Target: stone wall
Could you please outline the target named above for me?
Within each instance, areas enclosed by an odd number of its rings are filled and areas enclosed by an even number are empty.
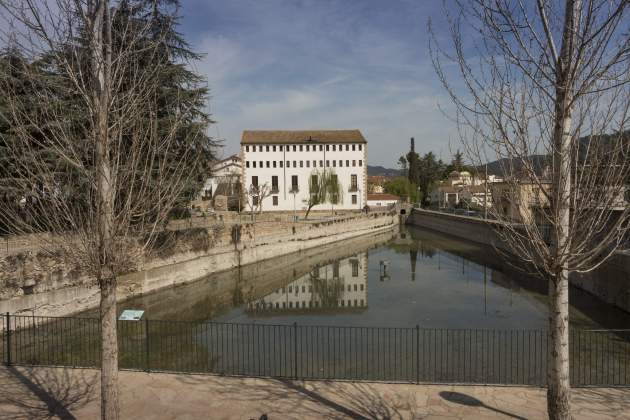
[[[257,222],[247,221],[208,221],[208,228],[197,227],[187,230],[182,227],[164,235],[156,249],[148,255],[140,270],[123,276],[119,279],[118,295],[120,299],[196,280],[211,274],[284,255],[367,234],[391,229],[398,224],[398,217],[393,211],[367,214],[356,214],[335,218],[296,222],[274,221],[262,216]],[[31,250],[0,257],[0,289],[4,293],[0,301],[0,313],[7,312],[17,313],[27,311],[38,315],[61,316],[84,310],[98,305],[98,287],[83,275],[66,269],[62,259],[48,253],[41,253]]]
[[[589,273],[572,273],[570,280],[571,284],[590,293],[608,303],[630,312],[630,253],[618,252],[599,268]],[[497,234],[497,229],[501,229],[501,222],[491,221],[486,221],[476,218],[426,210],[414,209],[407,219],[406,223],[444,233],[467,240],[491,246],[509,252],[508,246],[503,243]]]

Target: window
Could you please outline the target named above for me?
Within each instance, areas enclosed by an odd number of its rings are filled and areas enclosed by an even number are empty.
[[[253,164],[253,168],[256,168],[256,161],[253,161],[252,164]]]
[[[351,166],[349,164],[349,160],[346,160],[346,167],[347,167]]]
[[[308,152],[310,148],[310,146],[308,145],[306,145],[306,151]]]
[[[362,165],[362,160],[359,160],[358,163],[359,163],[359,167],[363,166]]]
[[[266,167],[269,168],[270,168],[270,161],[266,161]]]
[[[323,145],[319,145],[319,151],[323,151]]]
[[[249,146],[245,146],[245,151],[248,152],[249,152]]]
[[[311,175],[311,183],[313,186],[317,185],[318,179],[317,175]]]
[[[276,195],[272,196],[272,202],[273,206],[278,206],[278,196],[274,196]]]
[[[283,146],[279,146],[279,151],[283,151]]]
[[[339,261],[335,261],[332,266],[333,270],[333,278],[338,278],[339,276]]]
[[[357,284],[354,284],[353,287],[354,291],[357,291]]]
[[[352,147],[352,151],[355,151],[355,146],[357,145],[353,144]]]
[[[349,151],[349,146],[350,145],[346,144],[346,151]]]
[[[355,167],[356,165],[356,160],[352,160],[352,166]]]
[[[310,161],[307,160],[306,162],[306,166],[307,168],[310,167]]]
[[[283,161],[279,161],[279,167],[282,168],[283,166]]]
[[[336,145],[332,145],[332,151],[336,151]]]
[[[286,163],[286,167],[289,168],[291,167],[290,162],[291,161],[287,161]]]
[[[360,143],[358,146],[359,151],[363,150],[362,149],[362,145]]]
[[[352,277],[358,277],[359,261],[355,259],[351,260]]]
[[[334,160],[331,162],[333,163],[333,167],[336,167],[336,162],[338,161]]]
[[[303,150],[303,146],[301,145],[299,145],[299,151],[302,152]]]
[[[321,159],[319,162],[319,166],[322,167],[323,167],[323,162]]]
[[[364,291],[364,284],[361,284],[360,287],[360,291]],[[357,277],[358,275],[358,263],[357,265]]]
[[[326,151],[329,151],[329,145],[326,145]]]
[[[275,161],[273,161],[273,168],[276,168],[277,164],[277,162]]]
[[[297,161],[293,161],[293,167],[296,168],[297,166]]]
[[[250,166],[250,162],[248,161],[246,161],[246,168],[249,168]]]
[[[261,161],[259,162],[260,166],[258,167],[263,168],[264,166],[263,165],[263,161]]]
[[[350,197],[352,197],[352,204],[355,204],[356,206],[357,202],[357,196],[358,195],[354,194]]]
[[[254,146],[256,145],[252,146],[252,152],[256,152],[256,146]]]
[[[313,160],[312,163],[313,167],[314,167],[318,166],[316,165],[317,161],[315,160]]]
[[[298,176],[296,175],[292,175],[292,188],[291,190],[296,192],[299,190],[298,187]]]
[[[339,167],[342,167],[343,165],[343,161],[341,160],[339,160]]]
[[[258,187],[259,183],[258,185],[258,176],[252,176],[252,184],[254,187]]]
[[[296,145],[293,145],[293,151],[295,152],[297,149]]]
[[[276,151],[276,147],[274,144],[272,147],[272,151],[275,152]]]
[[[279,191],[278,184],[278,176],[272,176],[272,192],[276,192]]]
[[[356,174],[352,174],[351,176],[350,191],[357,191],[358,189],[357,176]]]
[[[330,165],[329,160],[326,160],[326,167],[329,167]]]
[[[304,167],[303,166],[303,162],[301,159],[300,164],[300,168]]]
[[[269,152],[270,150],[269,145],[266,146],[266,151]]]

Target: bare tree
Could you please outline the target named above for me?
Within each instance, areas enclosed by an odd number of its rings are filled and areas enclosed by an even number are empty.
[[[549,282],[549,360],[547,378],[548,413],[551,419],[570,419],[569,340],[569,273],[593,271],[619,248],[628,235],[630,206],[623,198],[627,190],[630,172],[630,140],[628,134],[630,35],[628,24],[629,2],[625,0],[574,0],[556,1],[462,0],[452,4],[451,12],[446,11],[452,43],[450,48],[441,47],[429,23],[431,33],[430,52],[437,73],[455,106],[454,118],[470,159],[479,165],[496,158],[501,159],[509,200],[532,215],[514,223],[496,210],[494,216],[507,222],[500,235],[512,252]]]
[[[331,213],[335,214],[334,213],[334,205],[339,204],[343,202],[343,191],[342,187],[334,170],[330,169],[327,174],[325,178],[326,182],[325,188],[326,192],[326,201],[331,204]]]
[[[326,202],[327,198],[328,173],[325,169],[321,171],[314,169],[311,173],[308,184],[309,188],[308,194],[308,198],[303,200],[303,203],[308,207],[304,218],[307,219],[311,210],[314,206],[322,204]]]
[[[254,213],[262,213],[264,200],[271,195],[271,189],[268,183],[265,183],[261,185],[250,185],[250,187],[247,191],[247,203],[253,218]]]
[[[1,181],[12,192],[3,197],[2,222],[15,234],[44,232],[42,247],[63,255],[66,264],[97,281],[101,291],[100,310],[102,347],[101,358],[101,417],[105,419],[119,418],[116,289],[119,276],[138,267],[188,180],[191,159],[180,154],[174,159],[175,137],[185,113],[172,115],[169,129],[165,132],[157,128],[156,74],[159,70],[160,60],[151,61],[165,47],[146,22],[129,15],[128,2],[115,2],[113,6],[108,0],[0,1],[1,16],[11,29],[3,34],[3,40],[21,51],[30,62],[45,61],[44,74],[25,65],[23,77],[36,87],[27,102],[5,74],[0,77],[7,112],[2,117],[10,124],[14,141],[8,147],[13,164],[11,177]],[[31,103],[37,103],[37,113],[30,108]]]

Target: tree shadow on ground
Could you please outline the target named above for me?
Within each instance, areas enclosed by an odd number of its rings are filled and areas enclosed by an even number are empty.
[[[11,412],[4,412],[0,409],[0,419],[46,419],[51,418],[76,419],[71,410],[82,407],[90,402],[95,395],[94,391],[98,380],[98,372],[88,370],[54,369],[4,367],[0,372],[0,406],[5,405],[18,410]]]
[[[571,396],[572,410],[574,415],[580,415],[585,417],[600,418],[610,417],[611,412],[617,413],[621,416],[624,413],[630,413],[630,396],[628,388],[582,388],[578,389],[573,389]]]
[[[458,392],[450,391],[442,391],[438,393],[443,399],[450,402],[459,404],[470,407],[477,407],[481,408],[516,419],[521,420],[527,420],[526,418],[517,415],[488,405],[476,398],[470,395]]]
[[[177,376],[180,383],[203,385],[211,393],[224,394],[232,403],[260,401],[260,412],[252,414],[256,420],[260,415],[267,415],[270,419],[279,418],[285,419],[290,418],[300,419],[305,418],[349,418],[359,420],[417,418],[415,397],[412,392],[395,400],[387,399],[369,383],[296,381],[287,379],[253,379],[192,376]]]

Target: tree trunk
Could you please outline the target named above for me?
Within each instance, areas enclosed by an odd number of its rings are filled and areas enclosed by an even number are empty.
[[[304,220],[308,220],[307,219],[311,210],[313,206],[314,205],[309,205],[306,212],[304,219]]]
[[[571,168],[571,156],[572,94],[575,40],[578,24],[577,18],[581,7],[581,0],[566,0],[566,6],[561,48],[556,69],[556,91],[554,116],[555,120],[553,135],[553,148],[552,206],[555,234],[552,252],[555,268],[549,282],[549,347],[547,376],[548,388],[547,398],[549,418],[553,420],[570,420],[569,337],[569,310],[568,283],[569,267],[567,261],[571,253],[570,225],[572,189]]]
[[[553,420],[560,419],[570,419],[570,388],[569,365],[569,321],[568,270],[561,270],[554,278],[549,278],[549,341],[547,388],[547,401],[549,418]]]
[[[92,90],[94,111],[94,137],[96,152],[96,168],[95,180],[97,187],[97,227],[96,232],[99,250],[99,274],[98,278],[101,295],[100,307],[102,348],[101,359],[101,418],[105,420],[117,420],[119,416],[118,385],[118,353],[116,319],[116,279],[114,263],[114,201],[115,193],[113,180],[115,176],[110,156],[109,127],[109,107],[111,95],[111,77],[112,51],[111,18],[108,0],[101,0],[97,2],[88,2],[88,12],[92,25],[92,53],[91,62]]]
[[[119,419],[118,392],[118,355],[117,332],[116,289],[116,278],[109,278],[101,281],[101,292],[100,309],[102,350],[101,355],[101,419],[114,420]]]

